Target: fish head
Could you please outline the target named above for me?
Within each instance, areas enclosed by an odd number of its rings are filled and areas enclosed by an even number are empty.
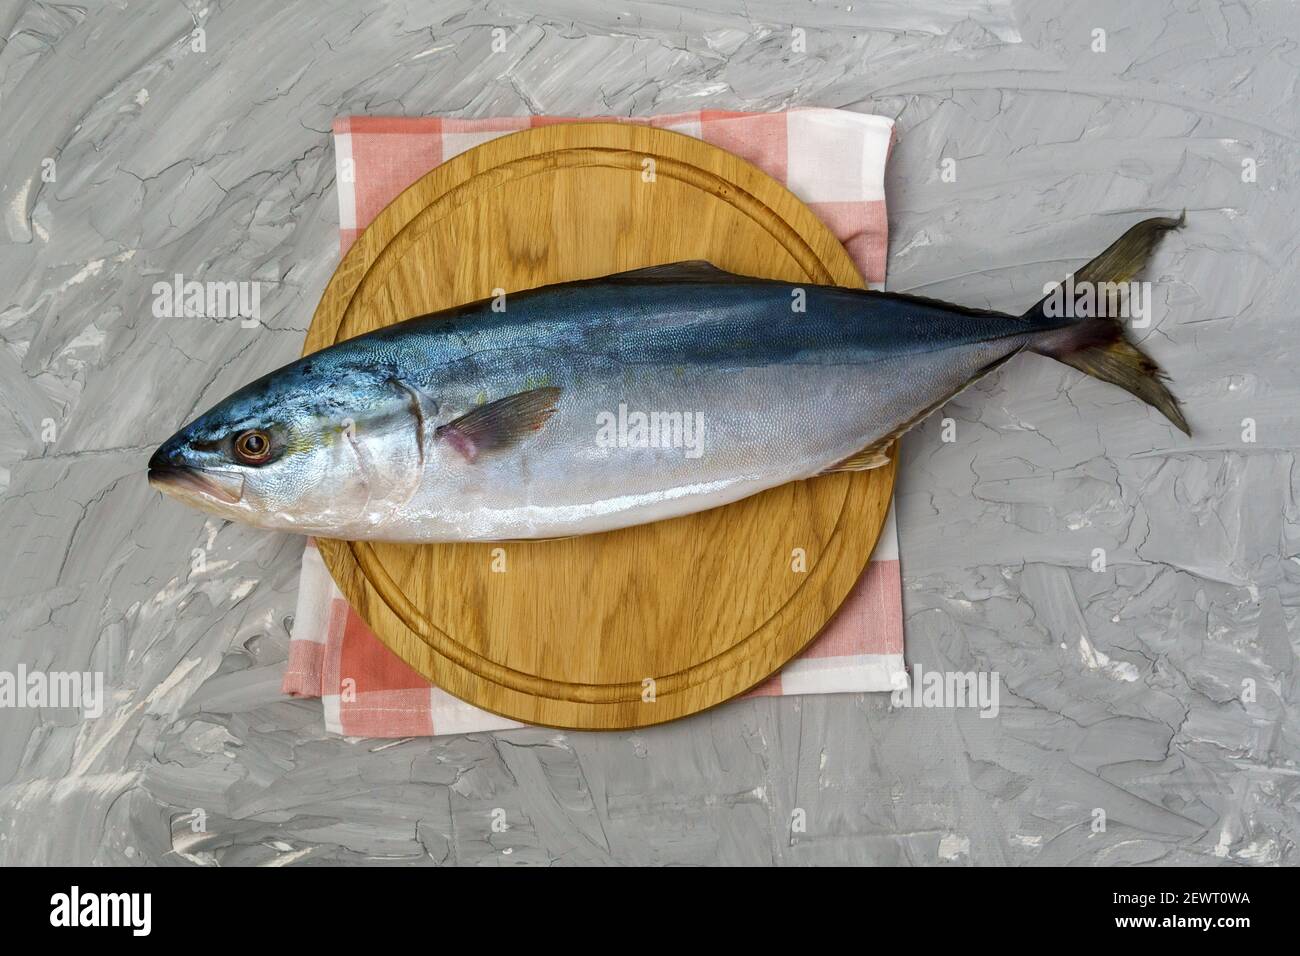
[[[360,362],[352,364],[308,356],[236,391],[179,430],[158,448],[149,461],[149,483],[157,490],[208,513],[265,528],[336,537],[360,537],[390,518],[414,493],[419,484],[423,459],[425,418],[418,393],[385,369]]]

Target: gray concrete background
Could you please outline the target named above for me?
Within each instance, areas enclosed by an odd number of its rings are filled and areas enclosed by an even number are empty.
[[[1300,824],[1295,636],[1300,608],[1297,327],[1297,79],[1300,14],[1293,3],[860,0],[850,6],[751,0],[537,4],[464,3],[90,2],[78,5],[7,3],[0,12],[0,488],[0,669],[102,670],[111,702],[96,721],[69,710],[0,710],[0,861],[189,864],[297,863],[1296,864]],[[947,406],[958,440],[943,444],[937,418],[906,438],[898,491],[909,661],[929,669],[994,670],[1004,682],[998,719],[967,710],[891,710],[886,694],[745,701],[654,731],[597,735],[538,730],[392,742],[325,738],[318,704],[279,695],[302,545],[295,539],[210,522],[151,493],[141,474],[150,447],[227,391],[293,357],[338,253],[330,123],[337,114],[648,113],[706,107],[776,110],[801,103],[895,115],[901,138],[890,168],[891,288],[1018,311],[1143,214],[1189,208],[1189,226],[1159,253],[1154,323],[1143,338],[1172,376],[1195,432],[1189,441],[1128,397],[1040,357],[1021,358]],[[263,325],[152,317],[150,285],[173,275],[261,281]],[[493,27],[510,31],[506,53],[490,53]],[[190,574],[193,548],[208,548],[207,572]],[[206,812],[207,833],[192,834],[187,814]],[[794,26],[806,31],[807,53],[791,52]],[[205,29],[206,53],[189,48],[195,24]],[[492,809],[504,810],[510,830],[492,832]],[[1094,547],[1106,549],[1107,570],[1090,570]],[[956,159],[956,182],[940,177],[942,158]],[[807,832],[790,833],[794,810],[806,812]]]

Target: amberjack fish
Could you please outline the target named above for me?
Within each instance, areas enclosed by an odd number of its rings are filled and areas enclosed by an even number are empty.
[[[781,484],[839,471],[879,467],[894,440],[967,386],[1023,351],[1042,354],[1132,393],[1186,433],[1189,428],[1158,367],[1125,334],[1121,298],[1163,234],[1184,220],[1157,217],[1140,222],[1073,276],[1071,288],[1104,288],[1102,315],[1051,307],[1052,294],[1020,316],[910,296],[731,275],[703,262],[667,265],[510,294],[503,312],[485,300],[403,322],[332,346],[275,370],[237,391],[166,440],[149,461],[149,481],[158,489],[205,511],[256,526],[336,538],[416,542],[539,539],[607,531],[720,506]]]

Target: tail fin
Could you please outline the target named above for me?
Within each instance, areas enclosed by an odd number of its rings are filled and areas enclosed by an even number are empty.
[[[1060,301],[1055,291],[1047,296],[1022,316],[1028,322],[1046,327],[1044,333],[1030,348],[1101,380],[1121,387],[1156,409],[1187,435],[1191,432],[1176,399],[1163,383],[1168,379],[1156,363],[1127,338],[1122,321],[1130,281],[1139,273],[1164,234],[1185,224],[1185,212],[1178,218],[1151,218],[1138,223],[1072,277],[1075,288],[1091,286],[1100,316],[1085,317],[1062,327],[1060,317],[1050,318],[1046,310],[1050,300]]]

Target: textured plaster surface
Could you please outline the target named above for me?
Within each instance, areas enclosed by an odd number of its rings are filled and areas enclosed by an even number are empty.
[[[0,861],[190,864],[437,863],[463,864],[740,863],[1295,865],[1300,834],[1296,646],[1300,598],[1300,385],[1296,343],[1300,14],[1293,2],[858,2],[849,6],[752,0],[508,3],[89,2],[4,4],[0,22],[0,669],[98,670],[109,697],[102,717],[57,708],[0,709]],[[1188,208],[1189,225],[1158,253],[1152,326],[1138,333],[1171,374],[1195,432],[1189,440],[1127,397],[1038,356],[1016,359],[905,439],[898,488],[908,657],[914,668],[997,672],[1001,710],[894,708],[886,694],[750,700],[655,730],[597,735],[539,730],[390,742],[326,738],[318,704],[280,696],[302,542],[207,520],[151,493],[141,474],[149,450],[187,417],[294,355],[338,253],[330,122],[337,114],[642,114],[698,108],[777,109],[795,105],[842,107],[897,117],[900,136],[889,173],[892,288],[1017,312],[1143,214]],[[194,279],[260,281],[262,324],[153,317],[151,284],[178,273]]]

